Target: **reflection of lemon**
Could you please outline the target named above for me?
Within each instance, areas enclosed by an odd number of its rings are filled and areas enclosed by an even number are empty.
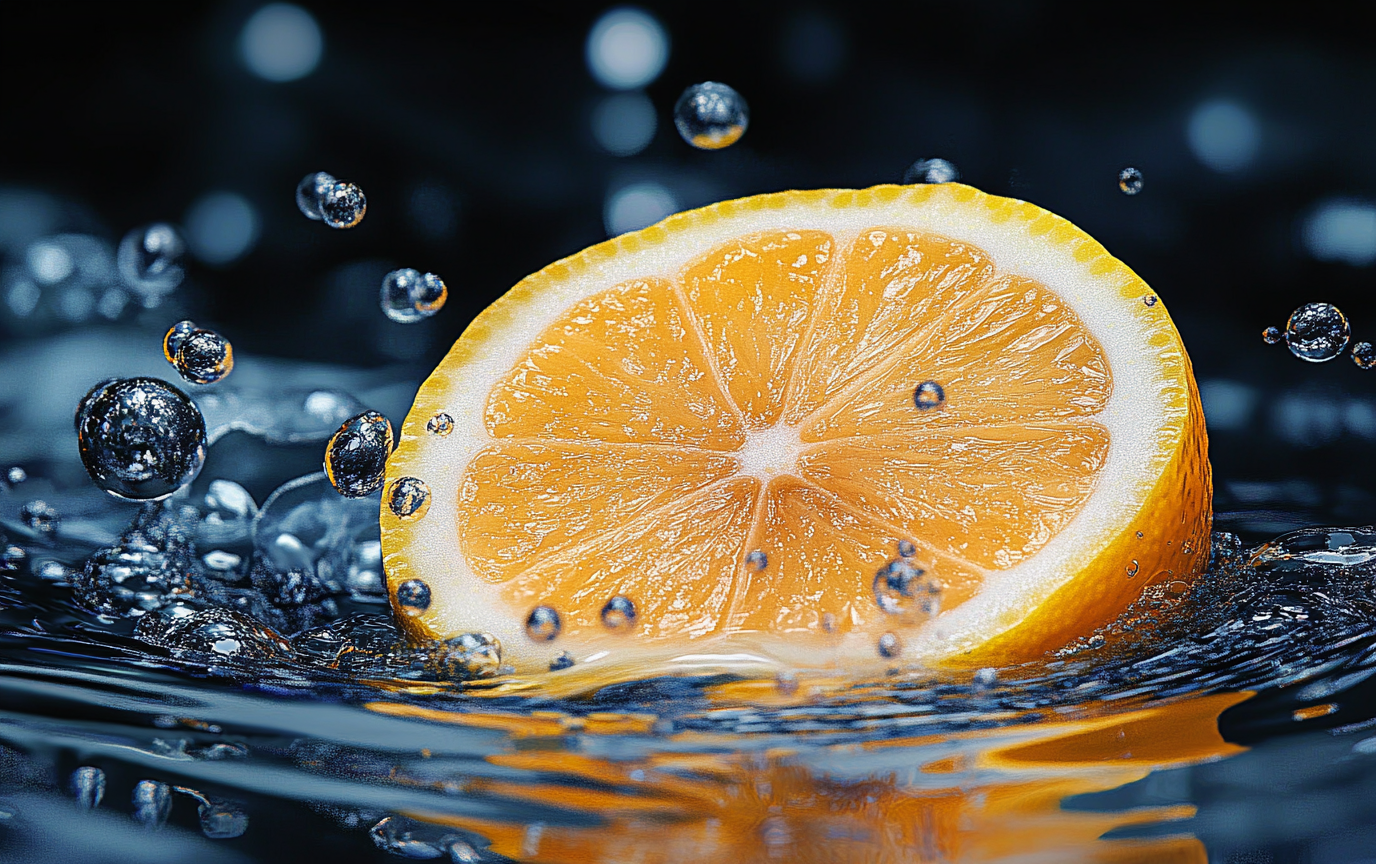
[[[400,616],[417,639],[490,631],[520,671],[539,671],[565,650],[577,663],[714,665],[771,661],[852,666],[900,661],[979,665],[1037,657],[1113,618],[1150,583],[1194,575],[1207,557],[1210,487],[1204,427],[1188,359],[1164,306],[1139,278],[1075,226],[1033,205],[950,185],[770,194],[714,205],[585,250],[524,280],[476,319],[421,389],[388,466],[381,534],[391,591],[407,580],[425,580],[432,600],[423,613]]]

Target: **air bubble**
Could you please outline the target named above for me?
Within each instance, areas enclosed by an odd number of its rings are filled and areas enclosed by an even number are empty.
[[[946,398],[942,386],[934,381],[924,381],[915,388],[913,396],[914,403],[919,410],[927,410],[944,407]]]
[[[608,629],[621,632],[627,631],[634,627],[637,617],[637,613],[633,601],[622,595],[616,595],[607,602],[601,611],[601,620]]]
[[[176,322],[165,334],[163,342],[164,355],[167,362],[175,366],[177,361],[177,354],[184,339],[199,328],[192,322],[188,320]]]
[[[186,243],[180,234],[172,225],[157,223],[132,230],[125,235],[117,251],[116,262],[121,278],[128,287],[140,295],[147,306],[155,305],[160,297],[178,287],[183,280]]]
[[[165,497],[195,478],[204,463],[207,443],[204,419],[196,405],[181,391],[158,379],[137,377],[98,384],[82,401],[77,418],[78,445],[83,465],[97,486],[118,497],[143,501]]]
[[[70,787],[79,807],[83,810],[92,810],[98,807],[106,791],[106,777],[104,771],[98,768],[89,766],[82,766],[73,771],[70,780]]]
[[[315,221],[323,221],[323,216],[321,210],[322,201],[330,189],[337,182],[333,176],[325,172],[316,172],[305,176],[296,187],[296,203],[302,214]]]
[[[1143,296],[1142,300],[1145,306],[1149,308],[1154,307],[1158,301],[1158,297],[1153,294]]]
[[[1141,171],[1134,167],[1126,167],[1118,174],[1118,182],[1120,190],[1125,194],[1131,196],[1138,194],[1143,189],[1144,179]]]
[[[881,635],[877,643],[877,649],[880,656],[886,658],[895,658],[900,654],[902,649],[901,643],[895,633],[887,632]]]
[[[422,277],[418,286],[412,293],[412,301],[415,308],[424,315],[433,315],[443,307],[447,299],[448,294],[447,287],[441,278],[432,273],[426,273]]]
[[[170,349],[174,351],[171,360],[179,375],[189,382],[202,385],[216,383],[232,372],[234,363],[231,343],[215,331],[203,329],[192,329],[189,333],[179,334],[178,329],[189,322],[178,322],[164,337],[164,354]]]
[[[768,565],[768,557],[766,553],[760,550],[754,550],[747,555],[746,560],[747,567],[754,572],[760,572],[766,569]]]
[[[422,274],[415,269],[405,268],[386,273],[380,288],[380,306],[388,318],[398,323],[413,323],[431,316],[441,309],[447,299],[447,288],[442,280],[433,273]]]
[[[397,603],[405,614],[413,617],[423,614],[431,605],[431,590],[425,581],[417,579],[403,581],[397,588],[396,597]]]
[[[713,150],[722,149],[735,143],[743,136],[749,124],[749,112],[745,100],[729,85],[708,81],[688,87],[676,102],[674,109],[674,122],[682,138],[697,149]]]
[[[141,780],[135,786],[132,798],[134,810],[134,818],[149,830],[160,830],[165,825],[171,810],[172,802],[171,789],[167,784],[151,780]]]
[[[361,222],[366,213],[366,197],[360,187],[353,183],[344,181],[337,181],[326,189],[319,199],[319,208],[322,219],[330,228],[341,229],[353,228]]]
[[[377,411],[366,411],[344,422],[330,439],[325,449],[324,470],[331,485],[343,496],[353,498],[364,497],[378,490],[383,484],[387,460],[393,448],[393,429],[387,418]]]
[[[1354,364],[1363,369],[1370,369],[1376,366],[1376,348],[1373,348],[1372,343],[1363,341],[1353,345],[1351,354]]]
[[[447,436],[454,429],[454,420],[449,414],[442,412],[436,414],[427,421],[426,430],[431,434],[441,437]]]
[[[554,640],[559,634],[561,630],[561,619],[559,613],[554,608],[542,605],[534,608],[530,613],[525,624],[526,633],[532,640],[548,642]]]
[[[549,663],[549,671],[561,671],[572,667],[576,663],[573,655],[566,651],[562,651]]]
[[[1262,333],[1262,339],[1267,344],[1277,344],[1284,340],[1285,336],[1284,332],[1278,328],[1273,326],[1269,326],[1264,329]]]
[[[905,185],[920,184],[940,184],[959,181],[960,177],[960,172],[954,164],[944,158],[925,158],[916,160],[905,170],[902,181]]]
[[[1296,309],[1288,320],[1285,335],[1288,348],[1295,356],[1310,362],[1326,362],[1338,356],[1347,346],[1350,336],[1350,327],[1346,316],[1333,305],[1325,303],[1310,303]]]
[[[422,480],[412,477],[401,477],[392,484],[388,498],[388,505],[391,512],[400,519],[418,519],[424,516],[428,509],[430,501],[430,493],[428,487]]]
[[[933,582],[925,578],[925,570],[901,558],[889,562],[878,570],[873,582],[873,589],[876,602],[880,609],[889,614],[900,615],[920,611],[927,614],[935,614],[939,609],[940,588]]]

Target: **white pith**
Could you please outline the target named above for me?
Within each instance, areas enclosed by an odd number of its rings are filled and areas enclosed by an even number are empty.
[[[1017,566],[989,573],[980,593],[904,638],[904,660],[936,660],[975,646],[1012,626],[1079,571],[1080,563],[1097,555],[1133,517],[1175,450],[1173,426],[1179,422],[1181,382],[1162,374],[1161,349],[1151,345],[1153,338],[1169,331],[1168,345],[1179,344],[1162,306],[1159,315],[1139,315],[1140,296],[1124,296],[1123,288],[1140,281],[1121,266],[1099,276],[1074,257],[1075,243],[1051,243],[1018,222],[996,221],[984,207],[937,194],[918,206],[903,199],[846,208],[823,201],[798,202],[778,209],[745,209],[666,234],[660,242],[572,268],[568,277],[547,283],[513,315],[503,316],[499,332],[484,339],[462,367],[448,370],[439,409],[454,417],[454,432],[444,437],[424,435],[425,417],[408,419],[397,455],[405,473],[425,480],[437,505],[430,514],[442,513],[457,499],[464,466],[493,441],[484,424],[487,396],[492,387],[521,359],[544,330],[575,303],[629,280],[656,276],[675,282],[685,266],[716,246],[747,234],[775,230],[822,230],[833,236],[836,250],[845,250],[863,230],[883,228],[926,232],[971,243],[988,254],[999,272],[1035,279],[1062,297],[1102,348],[1114,385],[1105,410],[1094,418],[1109,431],[1110,444],[1093,493],[1078,516],[1036,554]],[[425,518],[409,528],[412,545],[425,550],[425,565],[448,575],[415,573],[395,548],[385,550],[389,580],[429,577],[435,599],[424,623],[435,633],[487,630],[501,639],[508,660],[533,671],[564,649],[583,662],[634,650],[634,637],[608,636],[533,645],[525,635],[521,616],[503,603],[496,587],[474,575],[464,557],[453,518]],[[748,434],[745,446],[735,453],[742,473],[765,480],[794,470],[803,447],[794,428],[782,425]],[[679,648],[695,669],[714,656],[721,667],[758,666],[761,658],[786,663],[802,659],[788,644],[727,636],[719,646],[702,639]],[[870,636],[855,634],[864,644],[839,644],[838,653],[874,658]]]

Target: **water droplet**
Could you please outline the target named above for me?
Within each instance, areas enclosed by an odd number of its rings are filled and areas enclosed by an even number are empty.
[[[717,82],[707,81],[687,88],[676,102],[674,109],[674,122],[682,138],[691,145],[699,149],[716,150],[730,146],[740,139],[748,128],[749,112],[745,100],[730,86]]]
[[[562,651],[549,664],[550,671],[560,671],[572,667],[575,663],[575,659],[568,651]]]
[[[1264,329],[1262,333],[1262,338],[1265,343],[1274,345],[1280,343],[1284,338],[1284,332],[1278,328],[1273,326],[1269,326]]]
[[[1136,195],[1142,190],[1144,179],[1141,171],[1134,167],[1127,167],[1121,170],[1118,177],[1119,187],[1124,194],[1131,196]]]
[[[320,197],[319,206],[322,219],[330,228],[343,229],[353,228],[361,222],[366,213],[366,197],[360,187],[351,182],[335,181]]]
[[[388,506],[392,513],[401,519],[418,519],[423,517],[428,510],[430,502],[430,493],[427,485],[416,477],[401,477],[392,484],[388,498]]]
[[[897,544],[898,554],[904,558],[910,558],[916,555],[917,550],[915,544],[909,540],[900,540]]]
[[[442,412],[436,414],[427,421],[427,431],[431,434],[442,437],[447,436],[454,429],[454,420],[449,414]]]
[[[297,186],[295,196],[297,205],[302,214],[315,221],[321,221],[323,217],[321,210],[322,201],[330,189],[337,182],[333,176],[325,172],[315,172],[304,177]]]
[[[955,165],[946,159],[938,158],[926,158],[917,160],[905,170],[902,181],[905,185],[920,184],[939,184],[959,181],[960,177],[959,171]]]
[[[27,553],[23,548],[16,545],[8,545],[0,549],[0,571],[14,571],[20,569],[24,561],[27,557]]]
[[[432,315],[439,311],[445,304],[448,295],[447,286],[436,274],[426,273],[421,278],[418,284],[411,292],[411,298],[414,308],[424,315]]]
[[[175,352],[172,363],[184,380],[203,385],[218,382],[231,373],[234,364],[232,346],[223,336],[211,330],[197,329],[180,336],[174,335],[176,329],[186,322],[181,322],[169,331],[164,340],[164,352],[175,343]]]
[[[1137,531],[1135,536],[1139,539],[1143,539],[1145,534],[1141,531]]]
[[[768,557],[766,553],[760,550],[754,550],[747,555],[746,560],[746,564],[749,569],[755,572],[760,572],[766,569],[768,565]]]
[[[37,499],[28,502],[21,507],[19,515],[22,522],[32,530],[45,534],[53,534],[60,524],[61,518],[60,513],[53,507],[41,499]]]
[[[1297,357],[1310,362],[1325,362],[1338,356],[1347,345],[1350,337],[1350,327],[1346,316],[1333,305],[1325,303],[1310,303],[1297,308],[1288,319],[1285,335],[1288,348]]]
[[[1132,559],[1131,563],[1125,568],[1128,577],[1130,578],[1134,577],[1138,574],[1140,567],[1139,563],[1137,559]]]
[[[559,613],[554,608],[544,605],[535,607],[530,613],[525,625],[527,635],[534,641],[552,641],[558,636],[561,630],[561,619]]]
[[[77,415],[78,444],[83,465],[97,486],[118,497],[143,501],[165,497],[195,478],[204,463],[207,445],[205,423],[199,409],[183,392],[158,379],[140,377],[112,381],[98,385],[84,398]]]
[[[157,223],[129,231],[122,240],[117,252],[116,261],[121,278],[128,287],[144,298],[145,305],[155,305],[158,297],[178,287],[183,280],[186,243],[178,231],[171,224]]]
[[[184,339],[199,328],[192,322],[188,320],[176,322],[166,333],[163,340],[164,356],[168,363],[175,365],[177,361],[177,354]]]
[[[425,581],[418,579],[411,579],[403,582],[398,586],[396,594],[396,601],[404,613],[410,616],[417,616],[427,611],[431,603],[431,590]]]
[[[501,646],[499,640],[487,633],[466,633],[439,644],[431,659],[431,665],[436,675],[444,680],[464,680],[495,677],[501,670]]]
[[[91,810],[98,807],[106,791],[106,777],[104,772],[99,768],[88,766],[82,766],[73,771],[70,780],[70,788],[80,808],[84,810]]]
[[[247,813],[238,805],[229,801],[202,797],[198,809],[198,813],[201,829],[205,836],[212,839],[231,839],[241,836],[247,831],[249,820]]]
[[[601,611],[601,620],[608,629],[615,631],[627,631],[634,627],[638,615],[633,602],[628,598],[622,595],[616,595],[609,600]]]
[[[898,656],[901,652],[902,648],[901,643],[897,636],[889,631],[880,636],[877,645],[877,649],[880,656],[886,658],[893,658]]]
[[[916,406],[919,410],[926,410],[944,407],[946,396],[945,398],[944,390],[940,384],[934,381],[924,381],[914,389],[913,399]]]
[[[393,430],[387,418],[375,411],[366,411],[344,422],[326,445],[324,469],[331,484],[342,496],[353,498],[368,496],[383,485],[387,459],[393,448]]]
[[[1158,301],[1158,297],[1153,294],[1143,296],[1142,300],[1145,306],[1149,308],[1155,306]]]
[[[939,609],[940,588],[926,577],[925,570],[904,559],[896,559],[886,564],[878,570],[873,582],[873,589],[876,602],[881,610],[889,614],[900,615],[918,611],[934,615]]]
[[[1372,343],[1363,341],[1354,344],[1352,350],[1352,358],[1355,365],[1362,369],[1370,369],[1376,366],[1376,348],[1373,347]]]
[[[972,682],[976,689],[986,689],[995,685],[998,681],[998,674],[996,669],[988,667],[977,670],[973,675]]]
[[[447,288],[442,280],[433,273],[422,274],[415,269],[405,268],[387,273],[382,282],[380,292],[380,305],[385,314],[396,323],[413,323],[433,315],[443,307],[448,295]]]
[[[151,780],[141,780],[136,784],[132,797],[134,809],[134,818],[149,830],[160,830],[165,824],[171,811],[172,799],[170,787],[166,784]]]

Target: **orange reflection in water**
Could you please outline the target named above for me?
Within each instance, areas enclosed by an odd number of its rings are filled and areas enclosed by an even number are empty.
[[[1101,839],[1105,833],[1128,826],[1186,820],[1196,809],[1185,804],[1105,813],[1062,809],[1066,797],[1118,788],[1158,770],[1227,757],[1244,749],[1224,742],[1218,732],[1218,714],[1252,694],[1234,693],[1198,697],[1130,710],[1082,710],[1074,720],[1026,723],[975,732],[838,744],[792,735],[789,749],[752,750],[749,736],[689,732],[664,737],[650,755],[617,761],[567,749],[515,747],[516,741],[553,736],[648,733],[654,726],[653,716],[608,714],[577,718],[554,712],[527,714],[453,713],[392,703],[373,703],[372,710],[447,723],[507,731],[514,746],[487,759],[531,780],[471,779],[466,794],[562,808],[595,818],[593,825],[539,825],[418,813],[409,816],[476,832],[490,839],[493,851],[520,861],[544,864],[684,864],[688,862],[857,862],[1033,861],[1165,864],[1208,861],[1203,844],[1186,832],[1150,839]]]

